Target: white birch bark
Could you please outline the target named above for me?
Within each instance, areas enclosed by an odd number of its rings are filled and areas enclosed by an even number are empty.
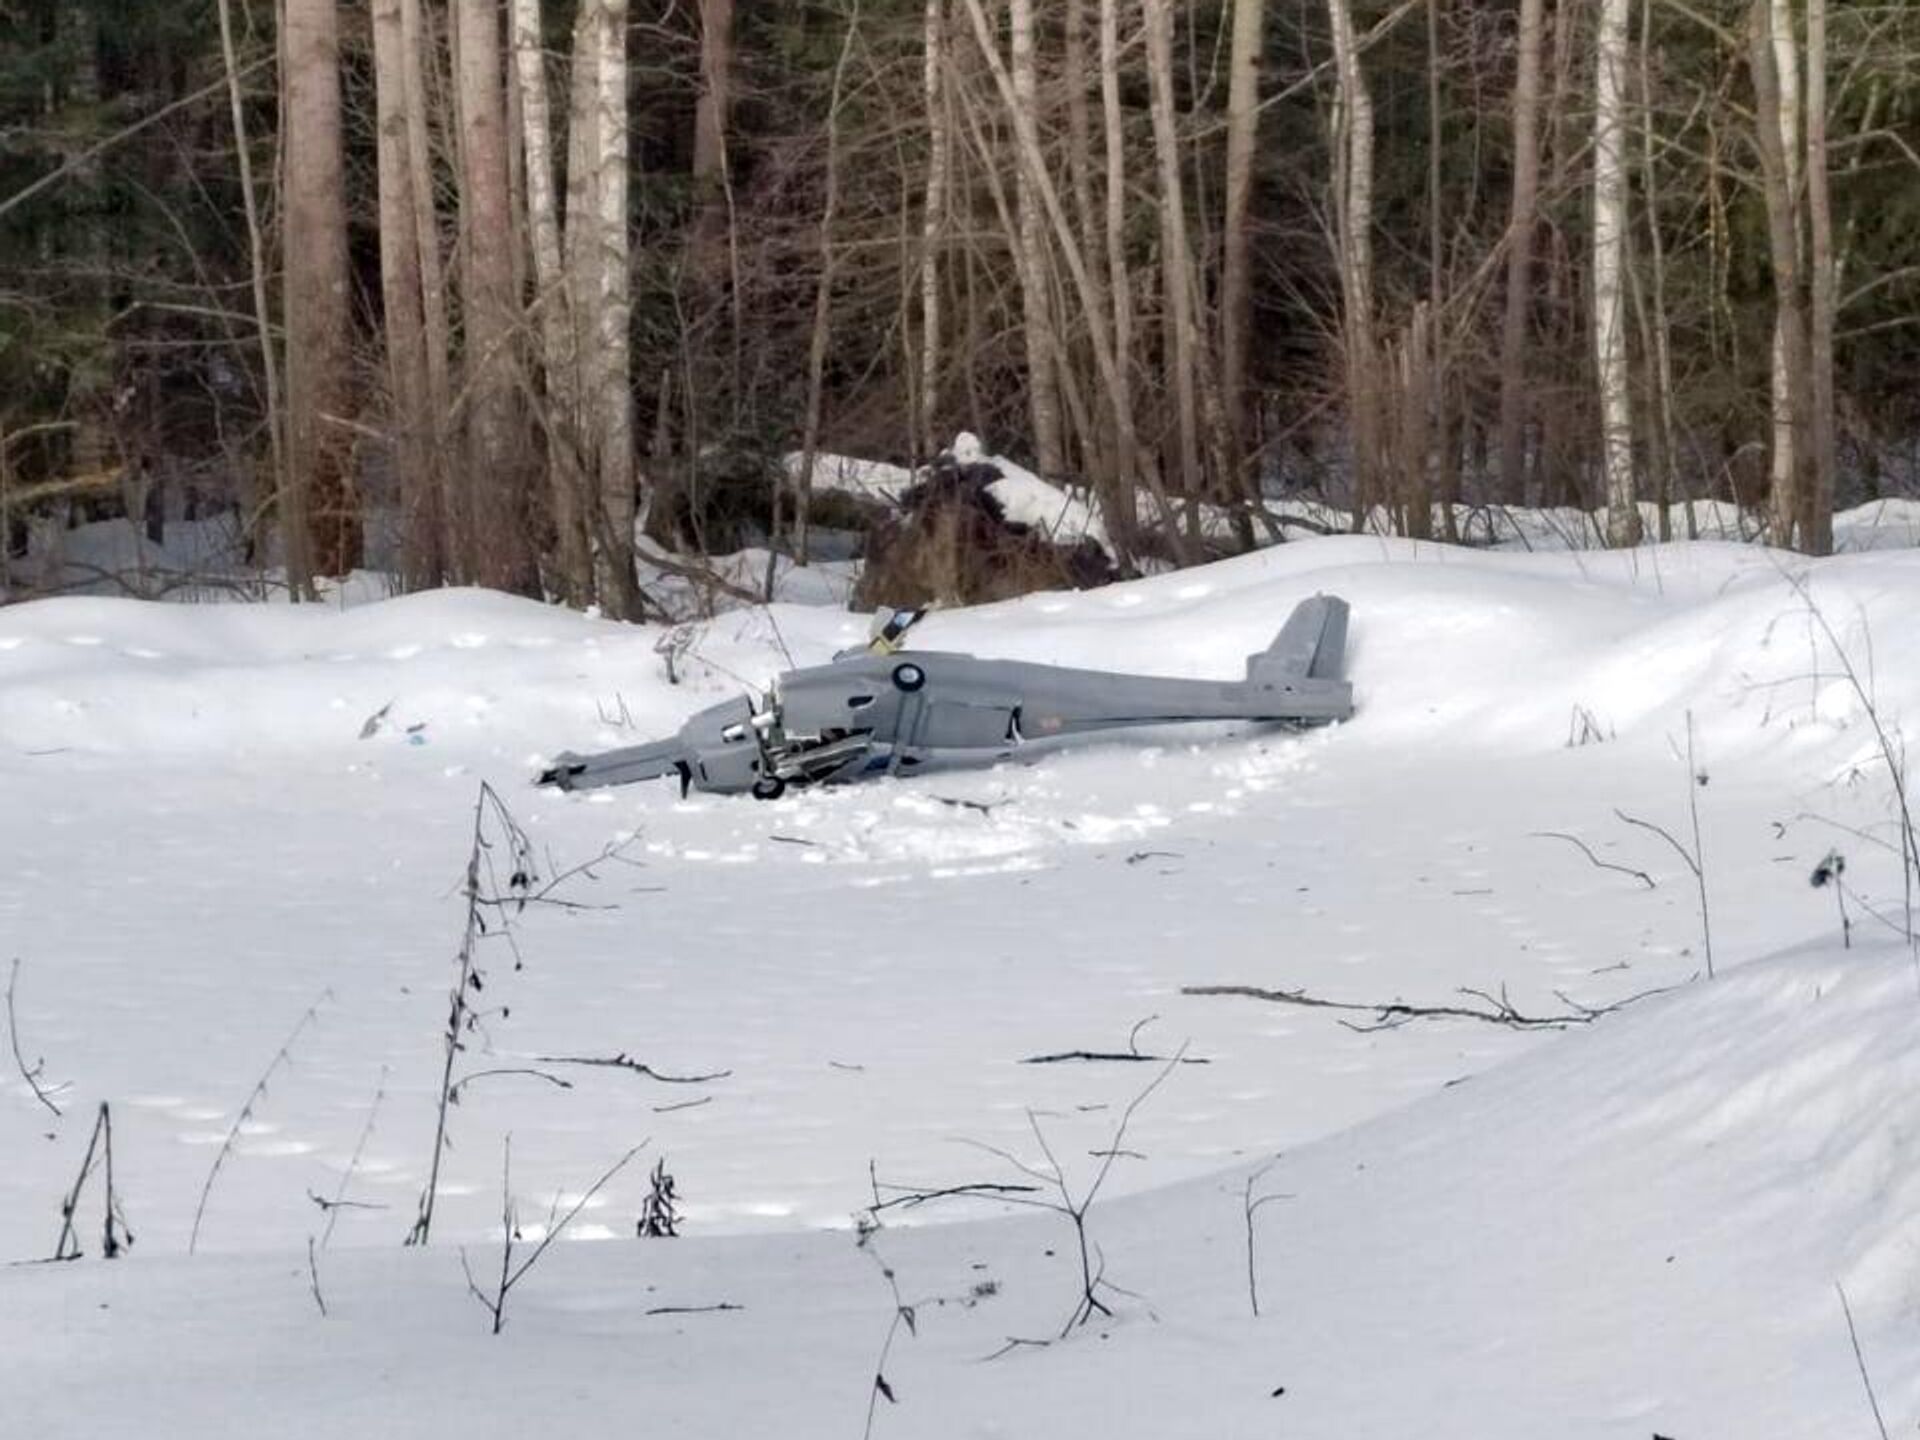
[[[433,421],[429,387],[420,254],[417,246],[416,211],[421,199],[415,193],[408,151],[404,37],[400,0],[373,0],[371,11],[376,93],[377,181],[384,332],[395,461],[399,471],[404,576],[411,589],[437,585],[442,578],[433,471]]]
[[[1344,311],[1342,329],[1354,477],[1354,529],[1365,529],[1378,496],[1381,444],[1376,372],[1378,357],[1374,334],[1373,270],[1371,245],[1374,123],[1371,99],[1359,66],[1357,42],[1347,0],[1327,0],[1336,72],[1336,91],[1333,115],[1335,230]]]
[[[1251,322],[1251,218],[1254,162],[1259,118],[1258,97],[1266,0],[1233,0],[1233,25],[1230,45],[1221,316],[1225,401],[1237,446],[1245,446],[1250,434],[1247,404],[1247,367]]]
[[[585,605],[592,599],[593,580],[588,539],[582,516],[577,355],[572,298],[562,257],[560,223],[552,159],[553,139],[539,0],[512,0],[512,44],[520,97],[527,215],[546,401],[547,467],[556,541],[559,590],[568,604]]]
[[[1777,319],[1772,343],[1770,391],[1773,439],[1771,462],[1772,510],[1775,542],[1784,545],[1793,543],[1800,444],[1794,414],[1792,345],[1786,323]],[[1796,248],[1800,245],[1800,65],[1792,0],[1768,0],[1777,98],[1771,118],[1778,129],[1785,169],[1785,197],[1792,214]]]
[[[1630,0],[1603,0],[1596,42],[1595,115],[1594,126],[1593,319],[1602,425],[1602,468],[1610,544],[1624,546],[1638,543],[1640,529],[1634,482],[1624,274],[1627,232],[1627,179],[1625,163],[1625,80]]]
[[[923,84],[929,147],[925,188],[920,265],[921,341],[919,389],[921,431],[930,447],[934,445],[940,404],[940,361],[943,323],[939,260],[947,228],[947,207],[952,138],[948,114],[944,71],[947,61],[945,0],[927,0],[924,21],[924,55]]]
[[[1028,164],[1016,166],[1015,206],[1018,237],[1018,257],[1030,405],[1038,466],[1043,475],[1056,476],[1065,469],[1062,419],[1057,368],[1057,343],[1054,331],[1044,219]],[[1038,129],[1038,96],[1032,0],[1011,0],[1009,13],[1012,92],[1018,130]]]
[[[1120,524],[1125,544],[1132,545],[1137,527],[1136,470],[1146,471],[1138,452],[1132,394],[1131,361],[1134,325],[1131,272],[1125,246],[1127,207],[1127,166],[1119,78],[1119,33],[1118,0],[1100,0],[1099,49],[1105,165],[1105,232],[1108,286],[1112,304],[1112,341],[1118,360],[1108,379],[1108,397],[1116,425],[1116,496],[1122,509]],[[1164,496],[1156,496],[1162,509],[1161,519],[1166,521]]]
[[[1151,116],[1160,196],[1160,226],[1163,277],[1171,339],[1171,362],[1182,484],[1187,496],[1196,502],[1206,489],[1201,459],[1197,388],[1197,339],[1192,286],[1192,265],[1174,110],[1172,64],[1172,18],[1170,0],[1144,0]]]
[[[594,400],[599,440],[599,493],[605,520],[602,561],[606,574],[601,593],[627,619],[637,618],[637,578],[634,571],[636,501],[632,411],[630,341],[631,307],[628,196],[629,134],[626,37],[628,0],[599,0],[596,185],[598,245],[600,257],[597,312],[601,363]]]
[[[1499,482],[1502,499],[1515,504],[1525,501],[1525,447],[1527,327],[1540,171],[1539,115],[1542,84],[1542,60],[1545,0],[1520,0],[1517,69],[1512,101],[1513,175],[1509,216],[1505,305],[1502,328],[1499,439]]]

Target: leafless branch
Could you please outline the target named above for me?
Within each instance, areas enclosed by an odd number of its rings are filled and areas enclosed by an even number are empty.
[[[16,956],[11,963],[10,976],[6,992],[9,1038],[13,1056],[20,1073],[29,1086],[36,1100],[58,1119],[63,1113],[40,1082],[40,1077],[44,1070],[44,1059],[37,1059],[30,1067],[24,1060],[19,1040],[15,995],[21,962]]]
[[[1183,986],[1181,993],[1194,996],[1233,996],[1304,1007],[1374,1016],[1372,1023],[1340,1022],[1349,1028],[1364,1033],[1393,1029],[1418,1020],[1468,1019],[1520,1030],[1562,1029],[1587,1023],[1677,987],[1664,987],[1643,991],[1601,1007],[1586,1006],[1557,995],[1569,1008],[1560,1012],[1536,1015],[1522,1012],[1510,1002],[1504,990],[1496,996],[1480,989],[1460,988],[1459,995],[1482,1001],[1482,1005],[1417,1005],[1404,1002],[1351,1002],[1318,997],[1301,990],[1278,990],[1240,985]]]
[[[1889,1433],[1878,1403],[1873,1383],[1865,1360],[1849,1302],[1843,1287],[1836,1281],[1835,1289],[1842,1305],[1852,1349],[1881,1440],[1889,1440]]]
[[[1650,875],[1643,871],[1600,859],[1586,843],[1575,836],[1563,832],[1537,831],[1532,833],[1535,838],[1549,838],[1561,840],[1573,845],[1582,852],[1591,863],[1598,868],[1628,875],[1637,879],[1648,889],[1657,888],[1657,884]]]
[[[271,1079],[283,1066],[290,1064],[292,1049],[306,1029],[317,1021],[320,1008],[332,999],[332,991],[328,988],[307,1008],[256,1081],[230,1127],[210,1168],[196,1206],[189,1239],[188,1254],[194,1253],[212,1188],[219,1174],[234,1151],[242,1128],[253,1117],[256,1107],[265,1096]]]
[[[539,1063],[622,1069],[650,1078],[660,1083],[686,1085],[707,1083],[731,1077],[732,1072],[728,1070],[691,1075],[674,1075],[661,1072],[646,1063],[635,1060],[622,1051],[609,1057],[551,1056],[534,1056],[534,1060]]]

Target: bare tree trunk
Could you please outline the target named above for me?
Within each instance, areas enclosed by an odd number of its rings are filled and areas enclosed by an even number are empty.
[[[1666,281],[1666,266],[1661,214],[1661,191],[1655,141],[1655,127],[1650,70],[1653,5],[1643,3],[1640,57],[1640,95],[1643,147],[1643,182],[1650,253],[1652,312],[1648,352],[1652,362],[1650,385],[1655,413],[1652,429],[1657,479],[1658,537],[1662,543],[1672,540],[1672,508],[1678,494],[1678,435],[1674,409],[1674,373]],[[1691,535],[1693,510],[1690,498],[1687,507]]]
[[[476,583],[504,590],[530,592],[536,584],[526,530],[522,420],[514,377],[520,308],[513,284],[513,221],[509,181],[507,122],[498,13],[491,0],[454,0],[458,33],[456,90],[460,143],[462,211],[465,228],[464,265],[466,478],[460,513],[466,572]]]
[[[1233,0],[1227,116],[1224,234],[1220,306],[1222,337],[1224,399],[1237,456],[1246,452],[1252,433],[1249,421],[1247,372],[1252,318],[1252,196],[1259,113],[1258,100],[1264,32],[1265,0]],[[1250,489],[1257,499],[1257,482]]]
[[[920,281],[922,331],[919,368],[919,426],[929,454],[938,449],[937,427],[941,404],[940,363],[943,335],[939,260],[947,229],[947,208],[952,140],[944,71],[947,61],[947,18],[944,0],[926,0],[924,31],[924,61],[923,80],[929,148],[925,182]]]
[[[334,0],[287,0],[285,33],[286,139],[285,298],[288,364],[289,454],[294,508],[303,509],[311,529],[315,571],[342,577],[359,563],[359,515],[352,499],[349,432],[343,424],[351,408],[349,284],[337,18]]]
[[[568,604],[584,605],[592,601],[594,590],[590,545],[583,512],[577,343],[573,316],[574,302],[562,256],[560,225],[552,159],[553,136],[541,31],[540,0],[512,0],[513,44],[521,100],[528,220],[545,382],[547,459],[557,557],[558,592]]]
[[[414,202],[412,221],[420,267],[426,358],[428,420],[432,442],[428,467],[419,480],[423,505],[422,538],[430,537],[431,549],[422,555],[423,571],[436,583],[455,570],[460,554],[452,526],[448,493],[448,438],[452,421],[452,390],[449,372],[450,340],[444,263],[442,257],[431,150],[430,104],[426,83],[426,38],[419,0],[400,0],[401,35],[407,156]]]
[[[601,256],[597,305],[601,364],[592,400],[598,431],[599,494],[603,529],[601,536],[602,595],[623,619],[639,619],[640,601],[635,563],[636,467],[633,436],[630,337],[631,320],[628,197],[629,138],[627,36],[628,0],[600,0],[596,177],[598,246]]]
[[[1428,302],[1424,313],[1416,308],[1408,343],[1418,356],[1418,365],[1424,372],[1419,394],[1424,403],[1423,449],[1411,459],[1406,534],[1415,539],[1431,537],[1435,493],[1444,468],[1439,459],[1449,445],[1446,406],[1444,259],[1443,123],[1440,51],[1440,0],[1429,0],[1427,11],[1428,72]],[[1452,533],[1451,506],[1443,529]]]
[[[693,175],[703,200],[690,242],[697,249],[712,245],[724,232],[727,266],[733,416],[737,422],[743,397],[746,326],[746,302],[728,135],[732,114],[735,59],[735,0],[700,0],[700,89],[695,116]],[[709,283],[713,272],[707,269],[701,278]]]
[[[371,17],[375,74],[379,232],[386,360],[391,400],[390,424],[401,509],[402,569],[409,589],[425,589],[439,582],[439,537],[431,484],[434,424],[429,383],[421,262],[416,229],[416,197],[408,152],[404,38],[400,0],[373,0]]]
[[[1141,468],[1132,398],[1131,355],[1133,340],[1132,280],[1124,242],[1127,207],[1125,140],[1119,83],[1118,0],[1100,0],[1099,46],[1105,169],[1105,235],[1107,251],[1107,281],[1113,309],[1112,339],[1119,361],[1109,381],[1107,398],[1115,421],[1114,506],[1108,523],[1118,531],[1124,553],[1132,553],[1139,540],[1136,474]],[[1160,496],[1162,524],[1169,523],[1164,496]]]
[[[265,388],[267,429],[289,591],[295,601],[314,598],[304,497],[297,491],[287,461],[287,443],[267,286],[265,241],[252,174],[251,152],[240,85],[240,72],[233,40],[230,0],[219,0],[218,13],[224,67],[250,247],[250,280]]]
[[[1017,104],[1007,68],[995,44],[982,0],[963,0],[980,51],[987,64],[1005,108],[1013,118],[1017,142],[1017,156],[1035,190],[1052,228],[1055,245],[1072,281],[1104,388],[1110,397],[1116,397],[1116,423],[1124,453],[1136,454],[1131,403],[1123,397],[1125,363],[1116,350],[1114,333],[1105,314],[1091,304],[1092,282],[1086,259],[1048,169],[1034,116]],[[1124,225],[1124,208],[1119,223]]]
[[[1173,100],[1171,0],[1144,0],[1145,28],[1151,114],[1158,176],[1162,276],[1167,308],[1182,488],[1195,507],[1207,490],[1202,462],[1197,392],[1198,339],[1193,300],[1192,265]]]
[[[1016,166],[1015,204],[1018,234],[1018,267],[1021,289],[1029,397],[1038,468],[1044,475],[1057,476],[1066,471],[1058,375],[1058,339],[1055,331],[1046,251],[1045,218],[1036,199],[1028,165]],[[1011,73],[1014,104],[1022,117],[1016,124],[1037,127],[1038,109],[1033,0],[1011,0],[1009,12]]]
[[[1086,253],[1091,293],[1095,303],[1104,309],[1110,306],[1095,195],[1089,72],[1087,67],[1086,0],[1067,0],[1063,37],[1063,76],[1066,92],[1068,142],[1067,156],[1077,238]],[[1103,425],[1091,425],[1083,403],[1071,405],[1082,440],[1081,468],[1103,480],[1112,475],[1111,432]],[[1063,376],[1071,380],[1075,371],[1071,362],[1063,364]],[[1063,338],[1063,344],[1071,351],[1071,338]],[[1111,498],[1103,494],[1103,505]]]
[[[1328,0],[1336,77],[1336,95],[1333,112],[1335,234],[1343,299],[1342,331],[1352,452],[1355,530],[1365,529],[1378,496],[1381,444],[1378,385],[1378,352],[1375,338],[1371,236],[1374,126],[1371,100],[1361,72],[1348,0]]]
[[[598,327],[594,324],[592,299],[600,294],[600,270],[604,259],[598,243],[595,161],[599,149],[598,98],[599,30],[598,0],[581,0],[575,19],[569,75],[567,187],[564,202],[564,262],[576,365],[576,396],[581,409],[580,460],[584,474],[597,476],[597,436],[585,425],[585,414],[590,401],[601,389]],[[583,499],[583,514],[597,508],[597,499]]]
[[[1639,542],[1640,526],[1634,480],[1633,440],[1624,284],[1627,230],[1627,179],[1624,155],[1625,119],[1625,70],[1629,40],[1630,0],[1603,0],[1596,50],[1594,143],[1593,318],[1602,424],[1602,463],[1610,545],[1629,546]]]
[[[1774,28],[1777,0],[1754,0],[1749,11],[1749,57],[1755,93],[1755,128],[1762,173],[1776,303],[1776,323],[1772,354],[1773,451],[1771,517],[1775,544],[1794,544],[1801,487],[1802,437],[1808,433],[1811,408],[1806,386],[1809,348],[1804,304],[1800,212],[1796,190],[1799,162],[1786,137],[1798,134],[1797,122],[1789,117],[1787,94],[1779,63],[1782,48]]]
[[[727,164],[726,135],[731,113],[735,0],[700,0],[701,87],[696,110],[693,173],[697,180],[718,180]]]
[[[794,552],[797,563],[804,566],[808,560],[812,476],[821,430],[825,366],[830,342],[831,299],[836,269],[834,230],[840,198],[841,116],[846,74],[858,34],[859,0],[853,0],[842,45],[833,75],[828,118],[828,141],[825,182],[826,190],[819,232],[819,271],[810,339],[807,407],[794,527]],[[773,558],[769,556],[767,599],[773,599]]]
[[[1804,264],[1801,187],[1800,100],[1799,60],[1792,0],[1769,0],[1775,98],[1773,105],[1760,109],[1755,119],[1764,125],[1770,118],[1778,127],[1784,173],[1783,196],[1793,232],[1795,287],[1791,301],[1797,311]],[[1804,430],[1796,422],[1795,387],[1804,383],[1805,370],[1796,363],[1805,342],[1804,319],[1798,340],[1789,335],[1790,324],[1777,319],[1773,342],[1771,391],[1773,422],[1772,477],[1772,506],[1776,543],[1794,544],[1798,511]]]
[[[1514,170],[1507,242],[1507,273],[1500,362],[1499,483],[1501,499],[1518,504],[1526,498],[1525,464],[1528,316],[1540,170],[1539,121],[1545,0],[1520,0],[1517,69],[1512,105]]]
[[[1810,375],[1809,484],[1800,509],[1800,540],[1809,554],[1831,554],[1836,462],[1834,356],[1837,298],[1828,148],[1827,101],[1827,0],[1807,0],[1806,199],[1810,228]]]

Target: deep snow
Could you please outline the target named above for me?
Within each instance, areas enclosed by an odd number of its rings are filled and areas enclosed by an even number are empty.
[[[542,756],[668,733],[688,711],[861,638],[863,618],[803,604],[734,612],[691,627],[669,686],[660,633],[469,591],[335,609],[62,600],[0,609],[0,962],[18,955],[20,1040],[68,1111],[56,1124],[8,1065],[0,1111],[0,1255],[49,1255],[97,1102],[114,1103],[116,1182],[138,1242],[128,1260],[2,1270],[0,1410],[21,1435],[228,1434],[520,1434],[616,1423],[690,1435],[860,1433],[893,1300],[849,1226],[877,1179],[939,1186],[1021,1178],[990,1146],[1038,1162],[1029,1110],[1072,1175],[1087,1176],[1152,1065],[1018,1063],[1065,1049],[1141,1049],[1190,1056],[1138,1112],[1091,1224],[1117,1291],[1112,1321],[984,1363],[1009,1338],[1056,1334],[1076,1295],[1063,1222],[968,1200],[897,1212],[873,1243],[919,1308],[920,1335],[895,1339],[874,1434],[1819,1436],[1875,1432],[1835,1287],[1844,1286],[1892,1433],[1920,1422],[1920,983],[1909,950],[1862,907],[1895,919],[1903,898],[1885,767],[1859,696],[1794,581],[1804,584],[1889,724],[1920,714],[1920,552],[1889,550],[1812,564],[1734,544],[1525,555],[1342,537],[1097,591],[934,615],[915,637],[924,646],[1185,675],[1233,675],[1304,594],[1335,590],[1353,603],[1354,724],[1305,736],[1229,727],[1141,736],[991,769],[752,803],[648,787],[569,797],[527,787]],[[474,792],[486,779],[561,867],[625,841],[628,855],[564,891],[589,909],[524,916],[521,969],[489,952],[490,1023],[465,1063],[513,1069],[540,1055],[633,1055],[667,1072],[731,1072],[689,1088],[598,1070],[478,1081],[455,1112],[433,1247],[399,1250],[425,1169]],[[1338,999],[1443,1002],[1474,986],[1535,1010],[1679,987],[1564,1035],[1449,1023],[1359,1034],[1325,1013],[1179,993],[1214,981],[1305,989]],[[577,1223],[528,1279],[498,1340],[465,1290],[457,1250],[496,1264],[501,1138],[510,1131],[525,1234],[635,1142],[651,1145]],[[1690,716],[1718,978],[1708,982],[1693,881],[1677,854],[1617,810],[1689,839]],[[256,1079],[318,1000],[212,1188],[197,1256],[183,1254],[206,1173]],[[683,1194],[686,1239],[626,1239],[660,1154]],[[1855,944],[1843,950],[1834,896],[1807,877],[1834,847],[1845,853]],[[305,1248],[345,1177],[350,1200],[319,1263],[326,1317],[310,1295]],[[1243,1186],[1280,1151],[1259,1182],[1258,1320],[1249,1313]],[[724,1301],[746,1308],[679,1317],[647,1310]]]

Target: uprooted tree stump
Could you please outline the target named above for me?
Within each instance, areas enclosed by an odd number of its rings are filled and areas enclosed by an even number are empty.
[[[1057,543],[1031,527],[1009,519],[989,488],[1002,475],[990,463],[962,463],[944,455],[901,497],[897,507],[869,528],[864,573],[852,599],[856,609],[986,603],[1046,589],[1098,587],[1119,578],[1111,557],[1098,543],[1085,537],[1071,544]]]

